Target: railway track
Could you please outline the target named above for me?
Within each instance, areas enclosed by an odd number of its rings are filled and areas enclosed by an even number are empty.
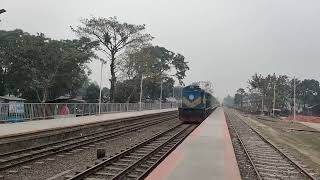
[[[149,127],[177,118],[177,114],[169,114],[166,116],[163,115],[159,117],[158,116],[152,117],[146,117],[140,121],[134,123],[130,123],[114,128],[100,131],[83,136],[79,136],[67,139],[46,144],[39,146],[28,148],[6,153],[0,154],[0,171],[1,171],[27,163],[33,161],[48,157],[48,156],[57,155],[63,153],[69,152],[75,149],[88,148],[89,145],[115,137],[133,132],[143,128]]]
[[[124,179],[144,179],[161,161],[193,131],[198,125],[180,124],[162,133],[160,133],[149,139],[141,143],[136,145],[117,155],[108,159],[105,159],[101,162],[73,176],[65,177],[70,180],[74,180],[87,179],[87,180],[100,179],[106,180],[107,179],[117,179],[115,180]]]
[[[268,140],[262,136],[259,132],[249,126],[241,117],[231,110],[227,110],[226,113],[229,122],[230,127],[232,127],[236,134],[250,162],[253,167],[258,179],[260,180],[264,179],[265,180],[284,179],[293,180],[302,180],[307,179],[316,180],[316,178],[305,169],[298,164],[285,154],[284,155],[283,151],[274,145]]]

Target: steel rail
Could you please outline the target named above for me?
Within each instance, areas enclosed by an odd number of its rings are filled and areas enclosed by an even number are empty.
[[[270,145],[276,150],[283,156],[288,160],[295,166],[296,166],[296,168],[303,172],[306,176],[312,180],[316,180],[316,178],[314,177],[301,166],[298,164],[283,152],[270,141],[266,139],[263,135],[254,128],[252,127],[246,122],[238,115],[236,115],[239,119],[258,135],[263,141]]]
[[[145,179],[152,171],[154,169],[167,157],[170,153],[174,150],[186,139],[188,135],[187,136],[183,138],[172,147],[160,158],[151,166],[142,174],[136,179],[140,180]],[[191,134],[193,131],[192,129],[192,131],[187,134]],[[196,129],[195,127],[194,129]]]
[[[127,174],[134,168],[138,165],[140,164],[151,156],[170,143],[174,140],[176,139],[188,129],[192,127],[192,125],[191,125],[180,131],[173,136],[162,144],[158,146],[152,151],[147,154],[138,160],[136,162],[125,169],[112,178],[112,180],[116,180],[122,178],[120,177],[124,177]],[[181,140],[178,142],[182,142]]]
[[[229,121],[231,125],[231,128],[234,130],[237,137],[241,145],[245,152],[245,153],[249,160],[251,164],[254,169],[255,172],[258,177],[259,180],[262,180],[262,178],[259,171],[258,170],[249,153],[247,149],[245,144],[243,143],[242,139],[239,134],[235,127],[234,126],[229,118],[230,114],[227,114],[226,112]]]
[[[157,140],[157,139],[162,137],[178,128],[183,126],[183,124],[179,124],[161,133],[157,134],[151,138],[150,138],[143,142],[115,156],[103,161],[84,171],[80,173],[79,173],[72,177],[67,180],[80,180],[86,178],[102,169],[118,160],[119,160],[124,157],[144,146]],[[120,176],[122,176],[127,173],[130,169],[135,167],[136,166],[128,165],[130,166],[126,168],[119,173],[115,175],[113,179],[119,179]],[[132,165],[136,165],[140,163],[148,157],[149,157],[150,153],[154,153],[156,151],[152,150],[152,152],[151,152],[146,155],[145,155],[138,160]],[[185,130],[191,127],[193,125],[190,125],[185,128],[174,135],[176,138],[176,135],[185,132]],[[155,149],[155,150],[159,148],[160,147],[164,147],[161,145],[169,143],[171,143],[167,140]],[[170,140],[174,139],[175,138],[170,138]]]
[[[72,127],[74,129],[79,128],[83,128],[83,127],[87,128],[94,127],[101,125],[101,126],[106,125],[107,125],[123,121],[132,120],[136,120],[144,118],[150,118],[156,116],[160,116],[164,115],[177,113],[177,111],[170,111],[168,112],[162,112],[154,114],[149,114],[132,117],[128,117],[115,119],[105,122],[93,122],[89,124],[82,124],[76,125]],[[19,134],[10,135],[1,137],[1,140],[5,139],[16,138],[20,138],[26,136],[38,135],[44,133],[44,131],[39,131],[41,132],[34,132]],[[62,127],[60,128],[56,128],[45,130],[45,134],[46,133],[54,132],[58,130],[64,131],[62,130],[69,130],[70,127]],[[83,116],[81,117],[86,117],[84,116]],[[94,116],[93,114],[92,116]]]
[[[87,134],[83,136],[78,136],[62,140],[44,144],[43,145],[35,146],[28,148],[23,149],[9,152],[0,154],[0,158],[8,156],[13,155],[20,153],[25,153],[29,151],[43,149],[47,147],[53,146],[59,144],[80,139],[84,139],[91,136],[97,135],[101,135],[101,133],[104,133],[128,127],[132,127],[130,126],[135,125],[143,124],[147,121],[156,120],[162,118],[157,116],[158,117],[143,117],[139,120],[142,121],[144,122],[138,122],[126,125],[125,125],[107,130],[102,130]],[[130,120],[138,120],[140,119],[138,118],[134,118]],[[121,122],[115,122],[113,123],[107,125],[109,125],[119,123]],[[172,116],[176,116],[178,115],[172,114]],[[167,115],[170,116],[171,114]],[[103,125],[101,126],[106,126],[104,125]],[[149,119],[146,118],[151,118]]]
[[[161,123],[165,122],[164,118],[166,121],[171,120],[172,117],[163,117],[158,120],[158,121],[147,123],[140,123],[143,125],[129,126],[128,128],[117,130],[116,131],[105,134],[98,137],[89,138],[79,142],[74,142],[71,144],[64,144],[63,146],[47,149],[44,150],[46,151],[40,151],[32,154],[28,154],[24,156],[11,159],[1,162],[0,165],[12,162],[15,163],[5,165],[1,167],[0,166],[0,170],[4,170],[26,163],[52,155],[70,151],[77,148],[91,144],[108,139],[133,132],[142,128],[148,127]],[[24,160],[22,159],[29,158],[27,157],[31,157],[31,158]],[[13,161],[17,161],[19,162],[15,162]],[[42,153],[47,153],[45,154]]]

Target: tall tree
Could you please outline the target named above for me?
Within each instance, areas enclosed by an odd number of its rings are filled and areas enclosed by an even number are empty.
[[[5,59],[6,63],[5,72],[6,83],[10,94],[14,94],[18,96],[27,97],[30,99],[30,95],[33,95],[30,100],[36,100],[40,102],[45,102],[49,98],[68,93],[71,94],[74,89],[78,89],[81,85],[83,81],[87,76],[86,71],[87,68],[86,63],[88,63],[92,57],[96,57],[92,49],[97,45],[86,38],[82,38],[78,40],[53,40],[44,36],[45,34],[31,35],[20,30],[14,30],[16,31],[0,32],[0,39],[2,43],[0,45],[0,53],[5,55],[1,58]]]
[[[233,107],[234,105],[234,98],[229,95],[223,99],[223,106],[229,107]]]
[[[176,77],[181,85],[182,83],[183,85],[183,79],[184,79],[186,75],[186,71],[190,69],[189,68],[186,61],[184,56],[180,54],[175,54],[174,52],[170,51],[163,47],[157,46],[153,46],[155,47],[149,47],[153,50],[151,51],[156,59],[154,66],[154,73],[161,77],[171,76],[172,77]],[[173,70],[174,74],[170,74]]]
[[[112,102],[114,101],[114,97],[116,78],[116,59],[118,54],[125,48],[129,46],[138,46],[149,41],[154,38],[149,34],[143,33],[145,29],[145,25],[137,25],[119,22],[116,17],[106,18],[96,18],[94,17],[90,19],[81,19],[81,25],[71,29],[80,36],[88,38],[94,41],[99,42],[100,46],[100,50],[107,56],[110,61],[110,71],[111,75],[110,84],[110,97]]]
[[[264,101],[268,86],[268,83],[267,83],[265,78],[260,74],[255,73],[252,77],[248,82],[251,87],[251,89],[254,89],[260,92],[261,96],[261,108],[264,109]]]
[[[164,86],[167,84],[172,84],[169,90],[171,95],[174,82],[173,78],[178,79],[180,84],[183,84],[183,80],[186,76],[186,72],[189,68],[185,59],[183,55],[172,52],[163,47],[155,46],[147,46],[142,48],[126,51],[125,55],[122,57],[122,61],[121,68],[122,76],[133,81],[126,81],[127,85],[131,85],[129,86],[132,91],[131,96],[133,92],[137,92],[137,90],[140,86],[140,81],[143,75],[145,80],[143,81],[144,91],[148,91],[146,89],[150,88],[159,94],[156,95],[159,99],[160,90],[159,86],[162,79]],[[166,94],[167,88],[164,88],[163,97],[166,97],[167,93]],[[153,87],[151,84],[147,85],[150,81],[157,86]],[[154,93],[149,93],[150,97],[154,98]]]
[[[239,105],[242,110],[243,108],[243,104],[244,98],[246,94],[245,90],[243,88],[239,88],[236,93],[235,96],[234,100],[234,104],[238,105],[238,107]]]
[[[99,100],[100,93],[100,89],[99,85],[95,82],[89,82],[89,84],[87,88],[86,89],[86,93],[85,97],[84,97],[87,102],[92,103],[97,103]]]
[[[306,79],[299,83],[297,87],[299,94],[299,96],[298,96],[303,105],[304,110],[305,110],[307,106],[311,106],[317,104],[318,98],[318,96],[320,92],[319,82],[317,80],[311,79]]]

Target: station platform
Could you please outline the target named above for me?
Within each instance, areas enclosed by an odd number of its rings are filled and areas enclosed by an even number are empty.
[[[63,129],[71,127],[80,126],[97,123],[133,117],[147,115],[151,114],[168,112],[178,110],[176,109],[164,109],[160,110],[150,110],[134,112],[111,113],[109,114],[97,115],[77,117],[71,117],[58,119],[40,120],[30,121],[18,123],[4,124],[0,124],[0,139],[10,137],[16,136],[20,136],[26,134],[42,132],[50,131],[59,129]]]
[[[240,180],[241,178],[228,129],[224,113],[223,108],[218,108],[194,131],[161,163],[159,165],[146,179],[149,180],[204,180],[210,179],[219,180]]]

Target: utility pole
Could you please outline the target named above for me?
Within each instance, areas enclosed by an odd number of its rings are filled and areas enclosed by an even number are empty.
[[[173,91],[172,95],[173,93],[172,97],[174,98],[174,88],[175,88],[173,84]]]
[[[102,74],[103,70],[103,61],[101,61],[101,65],[100,78],[100,87],[99,102],[99,116],[101,113],[101,109],[102,95],[102,76],[103,72]]]
[[[162,99],[163,93],[162,95],[163,87],[162,75],[160,76],[161,80],[161,86],[160,99],[160,109],[162,109]]]
[[[140,88],[140,97],[139,106],[139,110],[142,111],[142,101],[143,89],[142,85],[143,87],[143,74],[141,75]]]
[[[275,106],[276,96],[276,92],[275,87],[276,89],[276,85],[274,82],[274,91],[273,104],[273,117],[275,113]]]
[[[296,118],[296,81],[294,76],[294,100],[293,115],[293,119],[295,122]]]
[[[264,114],[264,94],[262,92],[262,102],[261,113]]]

